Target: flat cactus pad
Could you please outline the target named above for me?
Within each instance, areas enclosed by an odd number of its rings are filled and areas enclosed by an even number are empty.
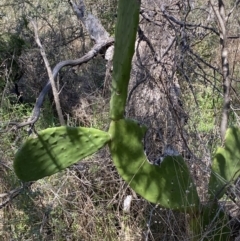
[[[19,151],[16,153],[14,163],[14,169],[16,174],[21,180],[26,181],[38,180],[39,179],[53,174],[58,172],[88,156],[94,153],[106,144],[110,139],[110,135],[106,132],[91,128],[75,127],[58,127],[54,128],[49,128],[39,132],[35,138],[28,138]]]
[[[196,208],[198,208],[199,200],[196,189],[186,165],[181,156],[167,157],[165,158],[160,166],[153,165],[149,163],[143,149],[142,139],[146,131],[146,127],[140,125],[132,120],[122,120],[116,121],[112,121],[110,127],[109,131],[112,140],[109,144],[111,154],[115,165],[119,173],[122,177],[136,192],[149,201],[160,205],[164,207],[177,210],[192,211]]]
[[[214,158],[212,165],[212,170],[209,185],[209,192],[211,200],[216,196],[219,200],[224,194],[226,184],[232,183],[237,179],[240,174],[240,129],[233,127],[227,130],[225,138],[225,144],[224,148],[221,147],[217,149]]]

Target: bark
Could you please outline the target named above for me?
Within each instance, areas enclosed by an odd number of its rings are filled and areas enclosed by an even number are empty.
[[[230,106],[230,93],[231,83],[229,66],[228,55],[227,36],[226,21],[227,19],[225,13],[225,8],[224,3],[222,0],[218,0],[218,5],[217,7],[213,0],[210,1],[210,2],[215,14],[217,18],[220,35],[221,57],[222,74],[223,78],[222,80],[223,88],[223,107],[220,128],[222,143],[224,140],[225,135],[228,125],[228,121]]]
[[[36,24],[32,21],[32,24],[34,28],[35,36],[36,43],[37,43],[40,49],[41,54],[45,64],[48,74],[51,85],[52,90],[54,98],[54,100],[56,107],[57,112],[60,124],[61,124],[61,126],[65,125],[65,121],[63,115],[60,103],[59,95],[54,79],[53,73],[51,69],[50,65],[45,52],[44,48],[41,43],[38,34],[38,32]]]

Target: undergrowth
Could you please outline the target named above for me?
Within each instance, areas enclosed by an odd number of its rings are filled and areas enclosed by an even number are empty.
[[[158,240],[165,236],[168,240],[186,240],[185,220],[184,215],[167,210],[151,204],[136,195],[119,176],[109,157],[108,149],[104,149],[97,154],[90,157],[66,170],[47,178],[38,181],[23,189],[20,195],[12,201],[10,205],[0,210],[1,221],[0,230],[0,240],[46,240],[50,241],[63,240]],[[0,164],[1,180],[1,194],[22,186],[22,183],[17,180],[12,168],[12,162],[14,154],[24,140],[28,136],[26,129],[14,130],[9,126],[6,133],[1,133],[1,151],[3,154]],[[31,108],[22,105],[14,104],[1,111],[1,117],[4,122],[9,120],[24,121],[30,113]],[[47,101],[43,108],[43,114],[35,129],[57,125],[50,103]],[[97,114],[95,111],[92,125],[103,127],[105,114],[99,114],[99,109]],[[132,195],[132,200],[129,212],[124,211],[124,201],[128,195]],[[102,122],[96,123],[96,118],[103,115]],[[69,123],[76,124],[70,117]],[[12,144],[18,139],[15,145]],[[4,201],[3,197],[0,201]],[[180,224],[178,220],[182,220]]]

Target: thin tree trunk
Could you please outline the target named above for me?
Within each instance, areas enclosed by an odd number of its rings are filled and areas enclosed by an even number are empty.
[[[222,0],[218,0],[218,6],[215,5],[213,0],[210,0],[212,7],[217,18],[219,27],[220,35],[221,56],[221,60],[223,79],[223,106],[221,122],[220,128],[222,141],[223,143],[226,131],[226,130],[228,126],[228,122],[230,106],[230,90],[231,84],[229,66],[228,58],[227,39],[226,21],[227,19],[225,13],[225,8],[224,4]]]
[[[60,103],[59,96],[54,79],[54,77],[48,60],[46,56],[45,50],[44,49],[42,45],[38,36],[38,34],[37,27],[33,21],[31,21],[32,24],[34,28],[35,36],[36,43],[37,43],[40,49],[41,54],[43,58],[46,68],[48,73],[49,79],[50,80],[55,103],[58,116],[60,123],[62,126],[65,125],[65,121],[63,115]]]

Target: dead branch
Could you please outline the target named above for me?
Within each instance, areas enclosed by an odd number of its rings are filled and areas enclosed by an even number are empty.
[[[209,30],[219,36],[219,34],[216,29],[215,29],[211,27],[206,26],[199,24],[192,24],[184,22],[179,20],[167,13],[167,12],[164,5],[161,5],[161,11],[163,15],[167,20],[176,24],[182,27],[200,28],[202,28],[208,30]]]
[[[233,12],[237,7],[240,2],[240,0],[236,0],[233,7],[229,12],[227,16],[225,17],[225,21],[228,22],[228,20]]]
[[[33,20],[31,20],[31,24],[33,25],[34,29],[35,36],[35,40],[40,49],[40,52],[44,61],[46,69],[47,69],[48,75],[50,81],[53,94],[54,98],[54,100],[60,123],[62,126],[66,124],[65,123],[61,107],[60,102],[59,96],[52,71],[48,60],[43,46],[42,45],[38,35],[38,32],[37,27]]]
[[[90,36],[92,40],[93,40],[97,43],[104,41],[110,37],[109,33],[105,30],[100,21],[93,15],[89,13],[86,13],[85,8],[85,6],[83,0],[79,0],[79,2],[77,6],[73,1],[69,0],[69,2],[80,21],[82,22]]]
[[[52,79],[54,80],[61,69],[66,66],[72,66],[81,65],[87,62],[97,55],[100,51],[105,50],[114,43],[114,39],[110,37],[108,32],[104,28],[96,17],[91,14],[85,14],[85,6],[82,0],[79,0],[79,4],[77,6],[73,1],[69,0],[69,2],[72,7],[74,11],[82,22],[91,37],[95,42],[95,44],[89,52],[82,57],[78,59],[72,60],[67,60],[60,62],[53,68],[52,73]],[[13,125],[17,128],[21,128],[28,125],[32,128],[35,123],[39,118],[40,114],[40,109],[43,103],[45,97],[48,92],[51,88],[51,82],[49,79],[45,86],[40,93],[38,97],[30,118],[26,122],[20,123],[13,122],[9,122],[8,125]]]
[[[6,206],[15,198],[20,194],[24,191],[22,190],[24,190],[29,187],[34,183],[32,182],[27,182],[25,183],[24,183],[22,187],[19,187],[15,189],[10,191],[7,193],[0,194],[0,198],[5,199],[5,200],[0,203],[0,209],[4,208]]]

